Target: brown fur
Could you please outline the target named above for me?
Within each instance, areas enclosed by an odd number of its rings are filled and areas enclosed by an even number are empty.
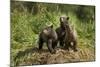
[[[77,48],[77,38],[75,29],[72,29],[70,25],[68,24],[66,25],[66,29],[65,42],[65,49],[66,47],[69,51],[69,48],[71,48],[75,51],[77,51],[76,46]]]
[[[56,46],[57,42],[56,44],[57,40],[57,35],[55,30],[53,30],[53,26],[49,26],[45,28],[44,28],[39,35],[39,50],[42,49],[44,43],[46,43],[49,51],[51,52],[49,53],[55,53],[55,50],[54,50]]]

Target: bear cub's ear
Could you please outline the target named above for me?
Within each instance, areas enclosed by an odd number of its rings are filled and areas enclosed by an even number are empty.
[[[53,28],[53,25],[49,26],[52,28]]]
[[[67,20],[69,20],[69,17],[67,17]]]

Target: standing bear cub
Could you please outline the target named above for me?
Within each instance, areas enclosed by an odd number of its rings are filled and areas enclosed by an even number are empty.
[[[55,50],[54,49],[57,44],[57,35],[55,30],[53,30],[53,25],[49,26],[43,29],[39,35],[39,50],[42,49],[43,45],[43,43],[46,43],[48,48],[50,52],[51,53],[55,53]]]
[[[65,43],[65,47],[68,51],[70,47],[71,48],[75,51],[77,51],[77,34],[75,29],[74,26],[70,26],[67,22],[66,26],[66,30],[65,41],[64,39]]]
[[[56,32],[58,36],[58,42],[62,48],[65,44],[65,41],[64,43],[66,32],[66,25],[69,19],[69,17],[65,16],[61,16],[59,20],[60,20],[60,25],[56,30]]]
[[[70,49],[68,48],[71,48],[75,51],[77,51],[77,36],[75,28],[69,24],[69,17],[67,16],[61,16],[60,19],[60,28],[59,26],[56,30],[58,37],[58,41],[60,45],[61,46],[68,50]]]

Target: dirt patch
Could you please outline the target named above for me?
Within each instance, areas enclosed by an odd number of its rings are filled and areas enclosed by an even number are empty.
[[[44,49],[40,51],[36,48],[32,49],[34,48],[29,48],[31,49],[27,49],[23,51],[19,51],[19,53],[17,53],[16,57],[14,59],[15,65],[19,66],[28,65],[33,65],[48,64],[52,64],[67,63],[75,62],[88,61],[94,61],[95,59],[95,57],[94,54],[95,56],[94,52],[88,49],[79,49],[78,52],[74,52],[70,50],[70,51],[65,50],[58,48],[56,49],[56,53],[55,54],[51,54],[47,49]]]

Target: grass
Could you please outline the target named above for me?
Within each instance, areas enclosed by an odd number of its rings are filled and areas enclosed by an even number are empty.
[[[33,15],[27,12],[19,12],[15,10],[11,14],[11,66],[26,65],[33,65],[40,64],[63,63],[75,62],[84,61],[94,61],[95,59],[95,54],[94,50],[95,46],[95,22],[83,22],[77,18],[75,14],[71,12],[67,14],[69,15],[71,22],[69,23],[74,25],[78,35],[78,47],[79,51],[75,53],[73,52],[68,52],[64,50],[58,48],[56,54],[50,54],[46,47],[44,46],[45,47],[44,50],[40,51],[38,51],[37,46],[38,46],[37,41],[38,43],[38,35],[41,30],[47,25],[51,23],[54,25],[54,29],[56,29],[59,25],[59,16],[63,14],[59,12],[58,14],[54,12],[55,13],[49,13],[51,12],[41,14]]]

